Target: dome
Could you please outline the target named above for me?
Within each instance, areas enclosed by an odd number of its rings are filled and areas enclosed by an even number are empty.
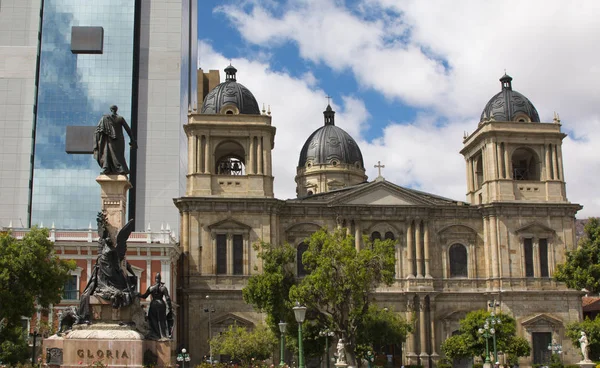
[[[336,165],[340,164],[355,165],[362,169],[364,168],[362,154],[357,144],[349,134],[334,124],[334,117],[335,113],[332,109],[329,104],[324,112],[325,124],[310,135],[303,147],[301,151],[298,166],[303,168],[309,161],[315,164],[329,164]]]
[[[533,104],[527,98],[517,91],[512,90],[511,77],[506,74],[499,80],[501,81],[502,89],[499,93],[492,97],[486,105],[481,115],[480,122],[485,121],[493,117],[494,121],[510,121],[533,122],[540,122],[539,116],[537,111]]]
[[[236,81],[236,69],[230,65],[224,70],[226,74],[226,81],[218,85],[206,95],[201,110],[201,114],[260,114],[259,107],[255,98],[251,92],[244,86]],[[232,109],[227,108],[232,106]]]

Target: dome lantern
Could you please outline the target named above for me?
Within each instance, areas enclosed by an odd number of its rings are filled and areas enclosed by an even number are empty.
[[[224,70],[226,74],[226,81],[231,81],[235,82],[236,80],[236,75],[237,69],[230,64],[227,68],[224,69]]]
[[[326,126],[331,125],[335,125],[334,121],[335,111],[334,112],[329,104],[328,105],[325,111],[323,112],[324,116],[324,125]]]

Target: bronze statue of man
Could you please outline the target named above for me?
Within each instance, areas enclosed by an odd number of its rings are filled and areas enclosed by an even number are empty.
[[[137,149],[137,144],[127,123],[123,117],[117,114],[118,106],[114,105],[110,107],[111,114],[103,115],[99,122],[95,132],[94,151],[94,157],[102,169],[101,174],[109,175],[112,174],[118,174],[127,175],[129,171],[125,158],[125,147],[123,131],[124,128],[130,138],[130,146]]]

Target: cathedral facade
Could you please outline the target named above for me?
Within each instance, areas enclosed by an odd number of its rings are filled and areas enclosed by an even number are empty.
[[[396,240],[396,276],[394,284],[377,290],[376,302],[414,320],[416,328],[402,347],[389,347],[394,366],[413,364],[434,367],[442,356],[440,344],[458,329],[460,320],[470,311],[487,308],[511,315],[517,320],[517,333],[528,340],[532,348],[532,356],[521,359],[522,366],[546,361],[549,343],[554,339],[563,345],[565,363],[580,361],[579,353],[566,338],[565,329],[568,324],[581,319],[581,293],[551,279],[556,266],[565,261],[565,252],[575,248],[575,215],[582,207],[567,200],[561,148],[564,136],[558,118],[548,123],[541,122],[534,106],[526,97],[512,89],[512,78],[505,74],[501,79],[501,91],[490,99],[474,132],[464,138],[461,153],[465,159],[467,180],[466,203],[396,185],[380,176],[370,182],[367,178],[363,158],[357,142],[336,124],[334,111],[327,105],[323,125],[308,137],[299,155],[296,178],[297,198],[284,200],[274,198],[271,153],[276,141],[272,116],[260,111],[253,94],[237,80],[235,67],[225,68],[226,82],[219,83],[218,72],[199,73],[199,86],[204,86],[202,109],[191,114],[184,128],[188,138],[188,167],[186,195],[174,200],[181,214],[181,245],[183,253],[178,285],[180,311],[179,344],[196,353],[195,362],[210,354],[207,340],[235,323],[250,327],[263,322],[264,316],[242,301],[242,289],[251,275],[261,272],[260,260],[252,245],[260,241],[297,246],[298,260],[307,246],[302,242],[320,227],[344,227],[354,235],[357,249],[361,247],[363,236]],[[298,277],[305,271],[297,264]]]

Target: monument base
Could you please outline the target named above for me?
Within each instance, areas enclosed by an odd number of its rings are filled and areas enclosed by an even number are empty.
[[[171,353],[173,341],[161,341],[145,340],[142,334],[130,329],[125,329],[118,325],[107,325],[103,324],[85,329],[74,330],[62,336],[53,335],[43,341],[44,366],[49,367],[58,367],[69,368],[95,365],[101,362],[104,366],[117,367],[131,367],[140,368],[144,366],[164,367],[172,366]]]
[[[49,367],[62,367],[67,368],[87,366],[93,366],[97,363],[112,367],[129,367],[140,368],[144,366],[164,367],[173,366],[171,356],[173,340],[146,340],[144,334],[148,334],[148,327],[138,299],[133,304],[117,309],[113,308],[110,302],[96,296],[90,296],[91,324],[74,325],[71,330],[61,335],[55,335],[43,340],[42,346],[44,366]]]
[[[592,368],[596,366],[596,365],[593,361],[589,360],[583,360],[577,363],[576,363],[579,367],[584,368]]]

